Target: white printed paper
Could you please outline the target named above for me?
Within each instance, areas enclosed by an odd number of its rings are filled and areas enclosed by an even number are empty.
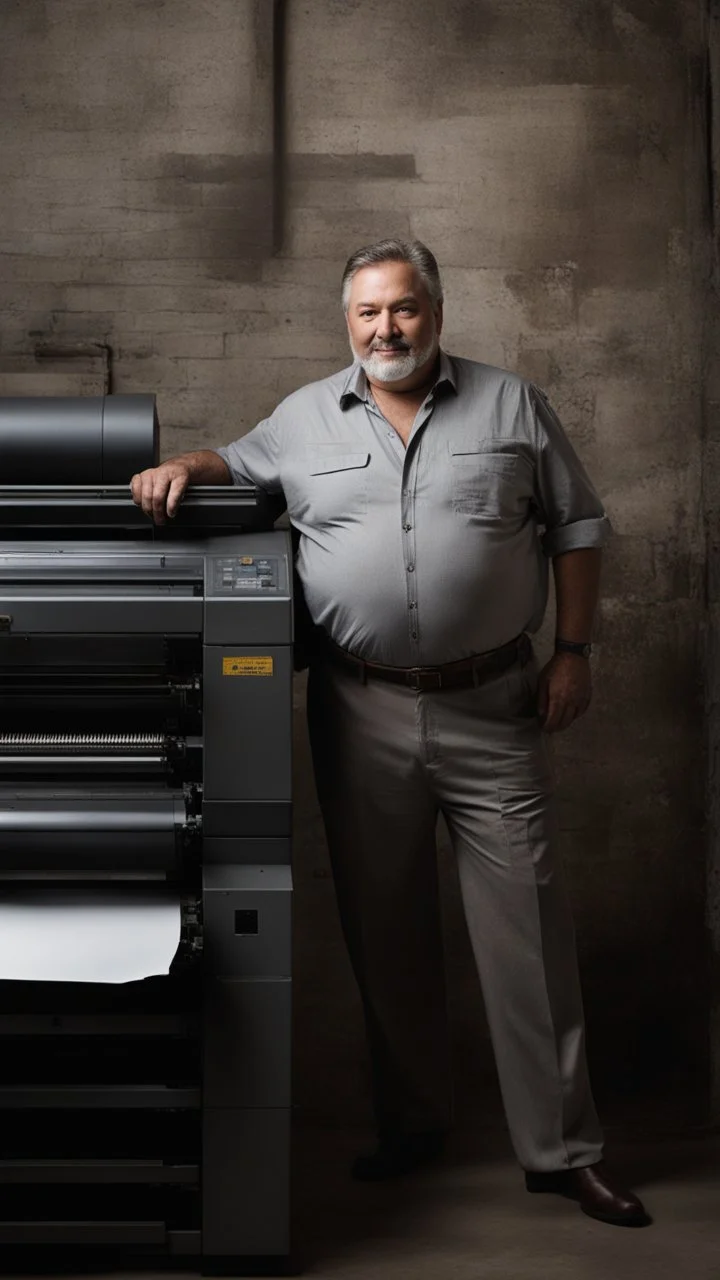
[[[179,945],[181,925],[180,901],[140,891],[136,894],[80,889],[70,892],[42,889],[10,892],[0,898],[0,980],[125,983],[168,972]]]

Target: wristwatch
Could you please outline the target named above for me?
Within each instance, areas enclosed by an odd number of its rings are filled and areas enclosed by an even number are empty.
[[[560,638],[555,638],[555,653],[563,652],[570,653],[588,659],[591,657],[592,647],[591,643],[582,643],[565,640]]]

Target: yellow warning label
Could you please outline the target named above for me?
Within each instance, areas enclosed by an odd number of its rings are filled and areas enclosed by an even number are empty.
[[[237,656],[235,657],[224,657],[222,661],[222,672],[224,676],[272,676],[274,672],[274,661],[272,656]]]

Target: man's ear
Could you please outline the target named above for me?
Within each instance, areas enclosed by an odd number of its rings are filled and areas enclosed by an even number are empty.
[[[442,331],[443,319],[443,303],[440,301],[435,311],[435,318],[438,337]]]

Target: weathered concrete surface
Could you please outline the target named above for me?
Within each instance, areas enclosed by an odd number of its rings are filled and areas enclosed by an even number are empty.
[[[709,140],[709,210],[713,232],[713,251],[707,301],[704,390],[705,430],[703,461],[703,504],[706,526],[708,617],[705,662],[706,669],[705,696],[706,725],[707,889],[706,915],[710,942],[710,976],[711,998],[710,1021],[710,1116],[714,1124],[720,1124],[720,258],[717,235],[720,224],[720,12],[712,5],[708,14]]]
[[[686,1123],[701,1111],[707,999],[703,922],[701,667],[704,573],[701,479],[703,277],[707,239],[702,95],[706,36],[701,2],[451,0],[439,10],[434,0],[316,0],[287,6],[288,171],[285,245],[281,256],[269,257],[268,151],[271,133],[267,6],[234,0],[119,0],[101,13],[91,0],[17,0],[3,6],[0,338],[5,369],[47,336],[111,342],[117,391],[158,391],[165,453],[220,442],[250,429],[287,392],[344,364],[347,347],[337,303],[338,275],[350,250],[382,234],[410,234],[427,239],[444,268],[447,290],[445,342],[448,350],[514,368],[540,382],[551,397],[607,504],[617,535],[608,555],[596,664],[597,697],[589,718],[557,742],[564,835],[587,996],[591,1050],[606,1115],[623,1095],[663,1098],[657,1123]],[[368,1113],[359,1010],[340,939],[301,719],[298,715],[297,1100],[317,1120],[365,1119]],[[449,854],[442,846],[443,885],[460,1115],[470,1119],[493,1072]]]
[[[650,1228],[638,1231],[617,1230],[585,1217],[574,1204],[558,1197],[527,1195],[519,1170],[507,1149],[493,1134],[456,1135],[445,1163],[389,1187],[353,1184],[345,1173],[352,1158],[363,1145],[363,1134],[297,1134],[296,1245],[301,1265],[319,1280],[435,1280],[439,1276],[462,1280],[490,1277],[497,1280],[617,1280],[716,1280],[720,1250],[720,1224],[717,1213],[719,1141],[639,1142],[631,1149],[613,1146],[614,1164],[638,1190],[655,1220]]]

